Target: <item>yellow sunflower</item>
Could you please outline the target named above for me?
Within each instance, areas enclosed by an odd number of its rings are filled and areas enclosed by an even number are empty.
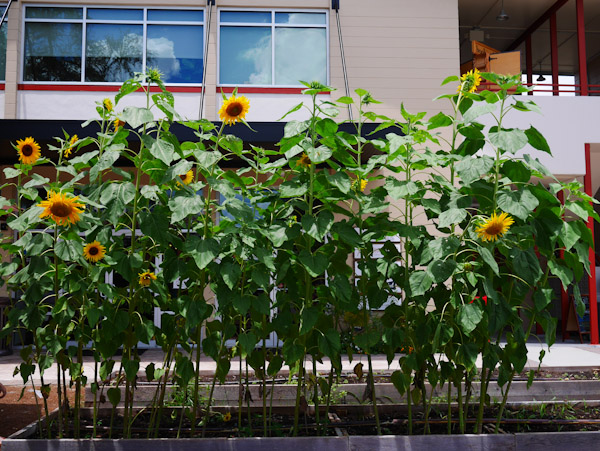
[[[189,170],[186,174],[179,175],[180,180],[181,178],[181,183],[188,185],[192,182],[194,178],[194,174],[193,170]]]
[[[513,218],[504,212],[499,215],[493,213],[490,218],[483,222],[476,230],[478,237],[485,241],[496,241],[500,237],[506,233],[514,222]]]
[[[104,109],[110,112],[113,110],[113,106],[112,102],[109,98],[105,98],[103,101],[103,105]]]
[[[156,275],[152,272],[148,271],[146,271],[142,273],[139,273],[139,284],[144,287],[148,287],[150,284],[152,280],[156,280],[157,279]]]
[[[298,161],[297,162],[298,165],[305,168],[310,166],[311,165],[311,161],[307,154],[306,153],[302,153],[302,154]]]
[[[458,91],[473,93],[481,83],[481,77],[478,69],[473,69],[462,75],[460,79],[461,83],[459,87],[458,86]]]
[[[364,179],[360,179],[360,185],[358,185],[358,179],[354,179],[352,183],[352,188],[355,189],[359,188],[361,192],[365,192],[364,191],[368,183],[368,181]]]
[[[115,119],[113,123],[115,132],[116,132],[122,127],[125,125],[125,122],[117,118],[118,119]]]
[[[69,225],[69,223],[74,224],[80,220],[79,214],[85,209],[85,205],[78,202],[79,197],[67,197],[67,195],[62,193],[57,193],[50,190],[47,196],[47,200],[41,201],[37,206],[45,208],[39,217],[44,218],[48,216],[59,225]]]
[[[69,147],[65,150],[64,155],[67,158],[71,155],[74,144],[79,140],[78,136],[76,134],[72,136],[69,143]]]
[[[97,262],[103,258],[106,254],[106,250],[105,246],[101,245],[101,243],[96,240],[92,242],[87,244],[86,245],[83,250],[83,254],[86,259],[91,262]]]
[[[244,119],[249,110],[250,105],[249,103],[249,99],[244,96],[237,97],[234,95],[224,101],[219,111],[219,116],[224,123],[228,125],[233,125],[238,121]]]
[[[41,157],[40,146],[32,137],[28,137],[23,140],[17,140],[16,144],[18,149],[19,159],[20,162],[26,164],[33,164]]]
[[[228,412],[224,415],[223,416],[223,421],[225,422],[229,422],[231,420],[232,416],[230,412]]]

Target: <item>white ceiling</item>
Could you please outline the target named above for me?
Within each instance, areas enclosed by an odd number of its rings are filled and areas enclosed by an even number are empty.
[[[557,0],[504,0],[504,10],[510,17],[508,21],[499,22],[496,18],[502,7],[502,0],[458,0],[461,50],[461,63],[471,58],[470,51],[469,30],[479,26],[485,33],[484,43],[502,51],[507,49],[521,34],[554,4]],[[576,21],[576,0],[569,0],[557,13],[557,20],[559,55],[559,73],[564,74],[574,74],[578,67]],[[587,54],[588,62],[600,58],[600,0],[583,0],[586,32]],[[547,19],[532,36],[534,74],[539,71],[539,63],[542,62],[542,73],[551,73],[550,46],[550,26]],[[524,43],[519,48],[522,52],[522,69],[525,70]]]

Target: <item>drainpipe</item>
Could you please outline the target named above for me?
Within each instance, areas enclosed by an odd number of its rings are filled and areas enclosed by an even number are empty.
[[[215,4],[215,0],[207,0],[208,12],[205,22],[207,28],[206,31],[206,40],[204,49],[203,60],[203,67],[202,88],[200,100],[199,111],[199,119],[203,118],[204,101],[205,97],[206,85],[206,76],[207,66],[206,62],[207,58],[209,42],[210,38],[210,33],[212,17],[212,9]]]
[[[344,51],[342,34],[340,22],[339,12],[340,0],[332,0],[332,8],[336,13],[336,18],[340,51],[343,73],[346,97],[350,97],[350,93],[348,80],[346,63],[345,58]],[[353,113],[351,105],[347,105],[349,117],[350,121],[353,122]]]

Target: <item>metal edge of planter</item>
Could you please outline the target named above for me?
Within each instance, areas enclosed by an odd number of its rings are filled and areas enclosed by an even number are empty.
[[[213,451],[264,451],[264,449],[292,449],[296,451],[315,451],[319,450],[336,451],[379,451],[444,449],[446,451],[482,450],[525,451],[549,451],[580,448],[595,449],[600,440],[600,430],[579,432],[525,433],[490,435],[449,435],[409,436],[360,436],[338,437],[296,437],[274,438],[234,438],[122,440],[75,440],[71,439],[55,440],[7,439],[2,442],[2,451],[135,451],[151,446],[153,451],[190,451],[200,449],[209,449]]]

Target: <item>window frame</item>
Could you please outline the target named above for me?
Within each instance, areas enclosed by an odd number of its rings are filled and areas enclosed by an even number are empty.
[[[151,25],[167,25],[202,26],[203,41],[202,46],[203,66],[207,57],[204,52],[207,37],[206,8],[202,7],[156,6],[118,5],[59,4],[32,3],[23,5],[21,21],[22,27],[20,42],[19,83],[30,85],[71,85],[76,84],[82,86],[121,86],[123,82],[91,81],[85,81],[87,24],[142,25],[142,71],[146,70],[147,56],[147,27]],[[81,24],[82,28],[81,57],[81,75],[80,80],[62,81],[51,81],[25,80],[25,50],[26,28],[27,23],[60,23]],[[37,8],[74,8],[82,10],[82,19],[29,18],[26,17],[27,8]],[[186,22],[180,21],[164,21],[148,20],[148,10],[189,11],[202,11],[203,20]],[[138,10],[142,11],[142,20],[94,19],[87,19],[87,9],[111,9]],[[191,87],[204,86],[204,80],[202,82],[184,83],[165,82],[166,86],[187,86]]]
[[[275,84],[275,28],[314,28],[325,29],[326,44],[326,85],[330,85],[330,40],[329,9],[277,8],[256,8],[224,7],[217,10],[217,48],[216,52],[217,72],[216,86],[226,88],[238,87],[242,89],[246,87],[259,88],[299,88],[304,86],[298,83],[293,85]],[[271,28],[271,84],[236,84],[220,83],[221,26],[257,27]],[[275,18],[276,13],[316,13],[325,14],[325,24],[292,24],[276,23]],[[225,22],[221,22],[221,12],[271,12],[271,23]],[[309,82],[312,80],[304,80]]]

